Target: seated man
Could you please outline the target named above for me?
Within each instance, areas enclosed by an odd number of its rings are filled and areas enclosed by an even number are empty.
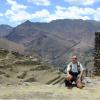
[[[77,56],[72,56],[71,59],[71,61],[68,65],[66,69],[67,74],[65,78],[65,86],[69,87],[69,89],[72,85],[73,80],[76,84],[78,88],[82,88],[83,87],[82,82],[83,73],[84,69],[80,62],[78,61]]]

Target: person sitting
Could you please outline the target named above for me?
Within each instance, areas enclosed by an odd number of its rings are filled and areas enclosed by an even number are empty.
[[[72,56],[71,58],[71,62],[67,65],[66,70],[65,68],[67,75],[65,77],[65,86],[68,86],[66,87],[71,88],[72,87],[72,83],[75,82],[75,83],[78,88],[82,88],[83,87],[82,82],[83,75],[84,69],[82,65],[78,60],[77,56]]]

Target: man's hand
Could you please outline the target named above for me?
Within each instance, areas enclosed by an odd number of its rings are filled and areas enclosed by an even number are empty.
[[[70,80],[72,79],[72,75],[69,74],[64,78],[69,81]]]
[[[84,86],[81,80],[79,78],[76,83],[77,87],[81,89],[84,87]]]

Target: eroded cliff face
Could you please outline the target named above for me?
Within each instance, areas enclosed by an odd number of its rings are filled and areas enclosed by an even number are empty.
[[[94,62],[95,60],[94,67],[94,73],[95,75],[99,75],[100,77],[100,32],[96,32],[95,35],[95,53]]]

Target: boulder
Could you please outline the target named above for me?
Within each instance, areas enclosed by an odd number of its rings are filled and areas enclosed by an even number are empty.
[[[31,77],[26,79],[25,78],[24,82],[36,82],[36,79],[34,77]]]
[[[22,72],[18,73],[17,78],[24,79],[27,73],[25,70],[24,72]]]

